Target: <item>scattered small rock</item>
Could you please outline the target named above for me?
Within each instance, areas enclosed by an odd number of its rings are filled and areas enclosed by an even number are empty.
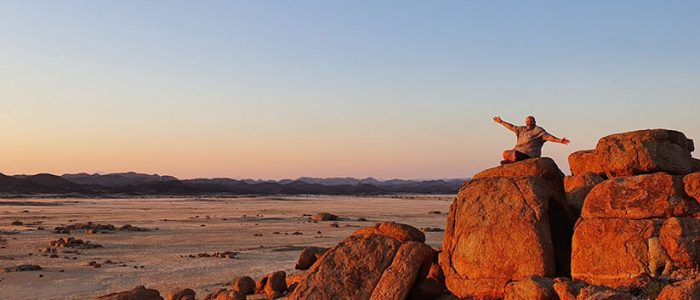
[[[66,237],[53,241],[49,242],[49,247],[62,248],[72,248],[87,249],[102,248],[102,245],[93,243],[72,237]]]
[[[338,220],[338,216],[335,215],[330,213],[317,213],[311,217],[311,220],[316,221],[333,221]]]
[[[188,288],[183,289],[179,288],[169,293],[166,298],[168,300],[195,300],[196,295],[195,291],[189,288]]]
[[[128,299],[151,300],[163,300],[158,291],[154,289],[148,289],[143,286],[138,286],[132,290],[121,292],[113,293],[106,295],[101,296],[96,298],[98,300],[115,300]]]
[[[295,266],[295,269],[300,270],[306,270],[310,268],[317,260],[328,248],[316,247],[305,247],[300,254],[298,261]]]
[[[33,271],[40,270],[43,268],[38,265],[26,264],[25,264],[17,266],[4,268],[3,271],[7,273],[12,272],[16,272]]]

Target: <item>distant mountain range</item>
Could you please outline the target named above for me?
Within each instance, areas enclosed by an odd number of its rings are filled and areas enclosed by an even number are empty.
[[[357,179],[348,177],[340,178],[322,178],[302,177],[297,179],[269,180],[255,180],[249,179],[239,180],[227,178],[206,178],[181,180],[172,176],[153,175],[129,172],[127,173],[97,174],[80,173],[76,174],[66,174],[59,176],[45,173],[33,175],[18,175],[10,176],[0,173],[0,197],[56,196],[95,197],[128,196],[178,196],[233,195],[284,195],[307,194],[338,195],[368,195],[406,193],[429,194],[455,194],[465,179],[423,180],[379,180],[372,178]]]

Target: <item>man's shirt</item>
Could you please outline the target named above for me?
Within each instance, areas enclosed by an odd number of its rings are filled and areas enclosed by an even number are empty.
[[[533,158],[541,156],[541,149],[543,145],[546,141],[544,138],[550,136],[542,127],[536,126],[532,129],[529,129],[525,126],[516,126],[515,131],[517,138],[517,143],[514,149],[515,150],[525,154]]]

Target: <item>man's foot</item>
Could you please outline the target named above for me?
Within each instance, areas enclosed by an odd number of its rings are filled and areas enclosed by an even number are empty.
[[[499,163],[502,165],[510,164],[514,162],[507,160],[503,160]]]

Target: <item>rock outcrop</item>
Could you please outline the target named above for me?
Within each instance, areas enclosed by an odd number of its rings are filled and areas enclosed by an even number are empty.
[[[478,180],[486,178],[520,178],[535,177],[540,178],[548,182],[553,192],[551,197],[548,201],[549,217],[549,221],[553,245],[555,251],[556,273],[559,276],[570,276],[570,270],[571,240],[575,223],[579,216],[580,212],[580,204],[568,200],[565,196],[565,191],[563,187],[564,181],[564,175],[553,160],[545,157],[546,158],[535,158],[492,168],[482,171],[473,176],[474,180]]]
[[[608,136],[600,140],[594,151],[573,153],[569,158],[574,175],[564,181],[588,190],[582,205],[581,217],[576,226],[572,244],[571,268],[573,278],[587,283],[615,288],[636,288],[643,287],[656,278],[669,278],[679,270],[698,268],[699,263],[700,229],[700,205],[694,195],[700,194],[700,175],[692,174],[694,160],[689,154],[694,149],[692,141],[678,131],[660,130],[644,130]],[[566,187],[567,192],[572,193],[574,188]],[[607,177],[611,179],[599,181]]]
[[[595,150],[580,151],[568,156],[573,176],[588,172],[603,174],[609,178],[661,172],[677,175],[683,175],[693,172],[698,162],[692,158],[691,153],[694,149],[694,143],[681,132],[663,129],[648,129],[610,135],[599,140]]]
[[[554,250],[552,243],[549,221],[549,202],[559,195],[550,185],[548,181],[538,177],[494,177],[471,181],[461,189],[448,214],[447,227],[443,242],[443,251],[440,255],[440,264],[445,274],[446,287],[456,296],[462,298],[503,298],[506,283],[515,280],[520,280],[533,276],[553,277],[555,273]]]
[[[663,173],[656,173],[629,177],[622,177],[605,181],[595,186],[586,197],[581,216],[583,219],[604,218],[644,219],[657,218],[665,218],[692,215],[699,211],[697,202],[685,194],[682,176],[674,176]]]
[[[579,175],[567,176],[564,179],[564,187],[567,206],[571,208],[578,218],[581,212],[585,198],[595,185],[605,180],[602,176],[592,172],[587,172]]]
[[[307,272],[293,292],[289,295],[287,299],[404,299],[412,289],[422,265],[434,255],[434,250],[424,244],[425,237],[421,231],[408,225],[392,223],[382,223],[375,226],[358,230],[349,237],[327,251]]]
[[[502,177],[539,177],[549,182],[552,188],[556,190],[562,190],[564,175],[553,160],[550,158],[545,157],[541,158],[529,159],[484,170],[474,175],[471,179],[476,180],[485,178]]]

